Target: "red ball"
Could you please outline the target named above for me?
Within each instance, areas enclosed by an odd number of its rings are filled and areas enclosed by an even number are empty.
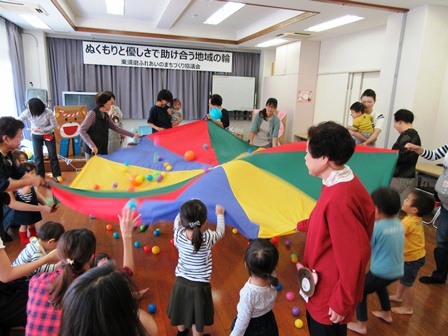
[[[174,246],[174,239],[172,239],[174,238],[170,239],[170,244]]]
[[[101,187],[97,184],[93,185],[93,187],[94,190],[99,190],[100,188]]]
[[[149,245],[145,245],[143,249],[145,251],[143,252],[149,253],[151,251],[151,247]]]
[[[273,244],[277,244],[279,242],[279,238],[277,237],[273,237],[272,236],[271,241]]]
[[[111,224],[107,224],[106,226],[106,230],[108,231],[112,231],[113,230],[113,226]]]

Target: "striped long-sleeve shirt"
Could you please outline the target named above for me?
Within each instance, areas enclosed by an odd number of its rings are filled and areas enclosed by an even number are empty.
[[[30,237],[30,241],[12,264],[13,267],[17,266],[35,261],[41,258],[47,254],[47,253],[40,243],[38,238],[34,237]],[[57,266],[56,264],[46,264],[41,266],[31,273],[25,277],[28,281],[33,275],[37,273],[48,272],[52,272],[56,270]]]
[[[445,145],[433,150],[425,149],[424,150],[421,156],[426,159],[429,160],[434,161],[439,159],[444,158],[444,162],[443,163],[445,168],[448,168],[448,143]]]
[[[216,232],[209,229],[202,233],[203,242],[199,250],[195,253],[191,240],[187,239],[186,230],[180,223],[180,216],[178,215],[174,222],[174,242],[179,252],[178,263],[174,275],[182,277],[191,281],[204,282],[210,282],[212,267],[212,253],[211,249],[216,242],[223,237],[225,230],[224,215],[217,215],[217,223]]]

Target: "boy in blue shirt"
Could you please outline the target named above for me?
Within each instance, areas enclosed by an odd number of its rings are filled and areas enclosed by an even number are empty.
[[[391,307],[387,290],[387,286],[398,279],[403,276],[404,270],[403,256],[404,244],[404,234],[403,227],[397,215],[401,207],[400,196],[395,190],[387,188],[380,188],[373,192],[371,196],[376,208],[375,215],[375,223],[371,240],[371,245],[372,251],[370,269],[366,275],[364,288],[363,301],[357,305],[356,313],[357,317],[357,321],[348,323],[347,328],[360,334],[367,334],[367,295],[376,292],[379,298],[382,311],[373,311],[372,314],[388,323],[392,323]]]

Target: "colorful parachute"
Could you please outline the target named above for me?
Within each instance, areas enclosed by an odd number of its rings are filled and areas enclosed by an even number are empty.
[[[309,176],[304,160],[306,144],[297,142],[266,150],[258,150],[211,122],[197,121],[186,125],[147,136],[137,146],[125,148],[109,155],[92,157],[70,186],[55,185],[51,188],[56,198],[67,206],[80,212],[110,221],[117,221],[117,215],[126,202],[132,198],[136,199],[143,224],[148,224],[162,220],[173,220],[184,202],[193,198],[201,199],[207,206],[210,222],[217,222],[214,210],[216,204],[221,204],[226,210],[225,216],[226,224],[233,226],[250,239],[258,237],[266,238],[293,232],[297,221],[308,217],[321,190],[321,179]],[[380,186],[388,186],[396,164],[397,152],[378,148],[358,147],[348,164],[363,182],[369,192]]]

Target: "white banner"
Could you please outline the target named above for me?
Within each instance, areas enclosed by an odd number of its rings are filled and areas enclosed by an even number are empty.
[[[83,52],[84,64],[92,64],[135,67],[156,68],[178,70],[208,71],[223,72],[232,72],[232,52],[221,52],[172,48],[131,45],[97,42],[83,41]]]

